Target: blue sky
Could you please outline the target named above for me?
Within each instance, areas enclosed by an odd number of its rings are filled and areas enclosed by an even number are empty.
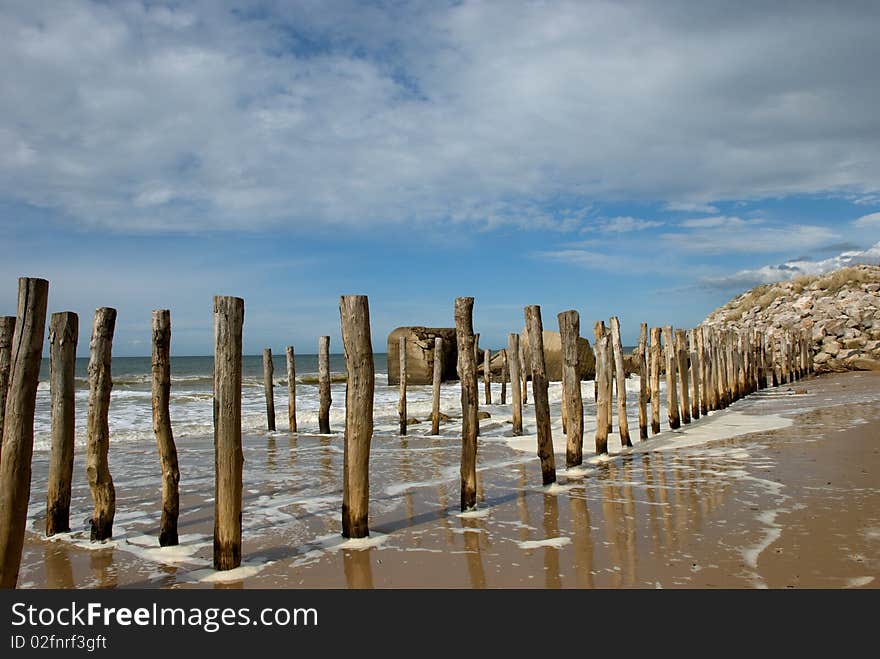
[[[578,308],[585,336],[596,319],[619,315],[626,344],[635,342],[639,322],[692,326],[735,294],[754,285],[855,262],[880,262],[880,86],[876,81],[878,7],[875,3],[774,5],[765,3],[435,2],[142,3],[58,2],[0,4],[0,283],[0,313],[14,314],[18,276],[41,276],[50,279],[50,311],[73,310],[80,314],[82,356],[96,306],[119,309],[114,355],[148,354],[150,309],[171,308],[175,354],[209,354],[212,349],[211,296],[225,293],[245,297],[245,352],[294,343],[300,353],[314,352],[318,335],[329,334],[333,351],[339,351],[338,295],[369,294],[375,351],[384,351],[388,332],[401,324],[451,326],[455,296],[475,296],[475,328],[492,348],[523,326],[523,306],[541,304],[546,327],[556,329],[556,312]]]

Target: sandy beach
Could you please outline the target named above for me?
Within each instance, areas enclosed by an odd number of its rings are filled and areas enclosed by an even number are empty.
[[[456,420],[446,424],[440,437],[425,436],[425,428],[406,438],[380,432],[374,437],[371,458],[371,537],[347,542],[339,534],[343,437],[277,433],[246,436],[242,568],[219,574],[210,569],[213,514],[213,448],[209,437],[181,442],[181,546],[158,548],[159,469],[152,441],[119,443],[110,450],[118,497],[114,540],[102,545],[88,542],[89,493],[82,477],[75,480],[70,533],[44,539],[46,454],[35,454],[29,526],[19,580],[22,588],[839,588],[880,586],[880,373],[850,373],[809,378],[796,384],[762,391],[676,431],[668,431],[623,451],[615,434],[610,441],[611,456],[599,457],[586,450],[584,466],[569,471],[559,467],[557,484],[543,488],[532,435],[512,440],[504,406],[490,406],[492,418],[483,421],[478,457],[479,487],[478,510],[462,514],[458,509],[458,463],[460,448]],[[554,407],[554,440],[558,465],[564,465],[564,441]],[[526,433],[535,432],[532,406],[526,409]],[[585,432],[585,450],[592,446],[592,432]]]

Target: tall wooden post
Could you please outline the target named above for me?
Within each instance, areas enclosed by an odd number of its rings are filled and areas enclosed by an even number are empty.
[[[675,341],[675,351],[677,359],[677,368],[679,375],[681,387],[680,391],[681,409],[681,421],[685,424],[689,424],[691,420],[690,395],[689,390],[688,361],[687,340],[685,331],[682,329],[676,329],[674,333]]]
[[[473,330],[472,314],[474,297],[460,297],[455,300],[455,320],[457,348],[458,352],[457,369],[461,384],[462,429],[462,449],[460,475],[461,487],[461,511],[476,507],[476,497],[477,409],[478,394],[476,373],[475,338]]]
[[[19,278],[18,303],[10,359],[10,372],[5,411],[0,464],[0,588],[15,589],[20,566],[27,519],[30,491],[36,397],[40,371],[49,283],[44,279]]]
[[[271,348],[264,348],[262,355],[264,386],[267,416],[267,426],[269,431],[276,431],[276,420],[274,402],[274,364],[273,362]]]
[[[519,382],[523,379],[521,373],[521,363],[519,358],[521,353],[519,338],[518,333],[508,333],[508,355],[511,385],[512,407],[512,424],[513,428],[512,432],[514,436],[522,436],[522,396],[519,386]]]
[[[616,381],[617,395],[618,425],[622,447],[632,446],[629,432],[626,405],[626,380],[621,341],[619,319],[613,315],[610,319],[610,324]]]
[[[213,387],[215,466],[215,496],[214,519],[213,562],[215,570],[229,570],[237,567],[241,564],[242,508],[242,479],[243,461],[241,429],[242,330],[244,315],[244,300],[236,297],[215,296],[213,304],[215,353]]]
[[[15,316],[8,316],[4,317],[0,317],[0,440],[2,440],[4,423],[5,410],[12,360],[12,349],[16,318]]]
[[[709,364],[706,355],[704,337],[704,327],[698,326],[693,332],[695,343],[695,350],[698,356],[698,371],[700,395],[699,400],[699,408],[700,414],[704,416],[708,414],[709,407],[708,396]]]
[[[491,357],[491,352],[488,348],[484,350],[484,385],[485,401],[486,405],[492,405],[491,388],[491,367],[490,363]]]
[[[605,386],[606,372],[609,368],[606,357],[607,353],[607,344],[609,340],[604,327],[604,322],[599,321],[594,324],[594,351],[596,363],[595,385],[596,405],[596,416],[597,424],[595,438],[595,450],[598,455],[607,453],[609,416],[609,410],[606,399],[608,392]]]
[[[699,354],[695,334],[695,330],[692,329],[687,332],[685,343],[689,350],[691,391],[691,417],[697,420],[700,416],[700,376],[701,372]]]
[[[115,328],[116,309],[101,306],[95,313],[90,348],[90,358],[88,370],[90,388],[88,410],[87,437],[87,474],[94,504],[94,509],[91,521],[91,541],[104,541],[112,537],[112,527],[115,514],[115,490],[108,463],[109,441],[109,429],[108,416],[112,385],[111,366],[112,341]]]
[[[349,295],[340,297],[340,313],[347,374],[346,399],[346,418],[344,434],[344,471],[342,521],[342,535],[347,538],[361,538],[369,535],[368,517],[369,507],[369,457],[373,428],[373,413],[375,376],[371,336],[369,309],[367,295]],[[405,381],[403,372],[400,380]]]
[[[647,349],[647,324],[641,322],[638,348],[640,383],[638,403],[639,435],[642,441],[647,440],[648,436],[647,401],[649,395],[648,384]]]
[[[651,431],[654,436],[660,432],[660,377],[661,345],[660,341],[661,333],[661,328],[654,326],[651,330],[651,405]]]
[[[568,310],[558,314],[558,323],[560,331],[562,356],[562,363],[563,405],[564,415],[567,420],[566,435],[566,466],[570,468],[582,464],[583,458],[583,427],[584,423],[580,381],[578,367],[579,313],[575,310]]]
[[[545,486],[556,481],[555,464],[553,449],[548,392],[549,385],[546,374],[543,341],[543,329],[540,306],[536,305],[530,305],[525,308],[525,319],[529,337],[529,346],[532,381],[532,386],[535,409],[537,432],[537,453],[541,461],[542,475],[542,481]]]
[[[46,536],[70,531],[69,515],[74,456],[75,426],[75,365],[78,336],[78,315],[73,312],[52,313],[49,331],[50,359],[51,434],[52,441],[47,489]]]
[[[159,539],[160,546],[173,546],[178,544],[179,489],[179,474],[178,457],[172,431],[170,415],[170,355],[171,323],[169,310],[154,310],[152,316],[152,406],[153,430],[156,438],[162,473],[162,510]]]
[[[399,383],[399,400],[398,405],[399,427],[399,434],[403,436],[407,434],[407,402],[406,398],[407,380],[407,368],[406,339],[402,335],[399,339],[399,370],[400,374]]]
[[[319,434],[330,434],[330,428],[329,413],[331,405],[330,369],[329,364],[329,350],[330,336],[320,336],[319,341],[318,365],[319,401]]]
[[[678,395],[677,391],[676,344],[672,326],[663,326],[663,338],[665,357],[666,378],[667,390],[667,411],[670,429],[678,429],[681,425],[681,418],[679,414]]]
[[[506,384],[508,379],[509,367],[509,362],[506,349],[501,349],[502,363],[501,381],[500,404],[505,406],[506,402]]]
[[[286,357],[288,388],[288,406],[289,428],[289,432],[297,432],[296,401],[296,379],[295,352],[293,346],[286,346]]]
[[[440,411],[440,398],[443,358],[443,341],[441,337],[436,337],[434,342],[433,365],[432,400],[432,428],[431,435],[439,435]]]

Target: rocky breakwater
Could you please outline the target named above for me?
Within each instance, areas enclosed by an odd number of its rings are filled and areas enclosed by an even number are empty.
[[[811,333],[814,367],[817,372],[834,372],[850,370],[880,370],[880,266],[860,265],[845,268],[821,275],[800,277],[789,281],[759,286],[737,297],[708,316],[703,324],[714,326],[726,325],[744,329],[750,327],[766,332],[770,337],[779,336],[785,331],[806,329]]]

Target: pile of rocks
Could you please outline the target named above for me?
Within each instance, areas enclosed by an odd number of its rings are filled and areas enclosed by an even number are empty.
[[[708,316],[703,323],[707,325],[731,325],[735,327],[753,327],[771,334],[790,329],[809,329],[812,333],[814,364],[817,372],[856,370],[880,370],[880,266],[859,265],[820,275],[760,286],[737,297]]]

